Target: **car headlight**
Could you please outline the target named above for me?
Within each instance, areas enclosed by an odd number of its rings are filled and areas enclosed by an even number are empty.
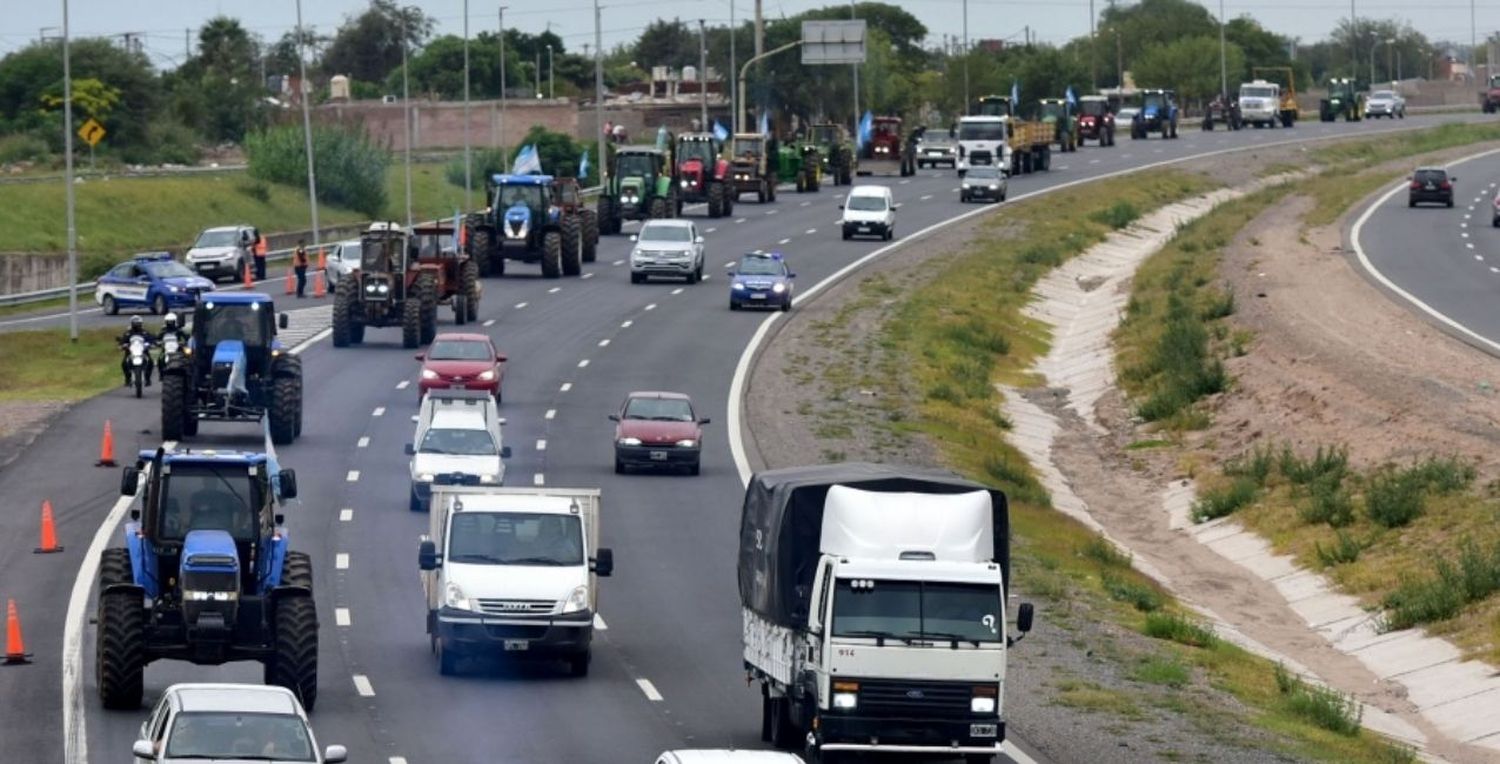
[[[676,442],[676,447],[687,448],[695,448],[698,444],[697,439],[683,439]]]
[[[833,682],[832,707],[839,710],[852,710],[857,707],[859,686],[857,682],[841,682]]]
[[[167,290],[171,293],[178,293],[182,291],[181,287],[174,285],[168,285]]]
[[[492,369],[480,373],[477,378],[483,381],[490,381],[496,378],[496,371]]]
[[[588,588],[584,585],[580,585],[573,590],[563,604],[562,613],[572,613],[585,610],[589,607]]]
[[[444,592],[444,604],[448,607],[460,610],[473,610],[471,601],[465,596],[463,591],[459,585],[453,582],[448,582],[445,587]]]
[[[440,375],[433,370],[425,368],[421,370],[421,379],[432,380],[439,379]]]
[[[429,483],[436,479],[434,475],[430,473],[422,473],[417,475],[417,480],[420,482],[425,482]]]
[[[999,187],[998,184],[991,184],[987,187],[991,190],[998,190]]]
[[[971,713],[984,714],[994,713],[996,708],[996,699],[993,697],[973,697],[971,700]]]
[[[641,445],[641,441],[639,438],[631,437],[625,437],[619,439],[617,442],[618,445],[627,446],[637,446]]]
[[[184,599],[190,601],[236,601],[238,598],[238,591],[216,591],[184,590],[183,595]]]
[[[736,282],[732,284],[732,289],[738,291],[742,291],[746,288],[744,284],[740,282]]]
[[[970,183],[966,182],[962,183],[962,188],[966,190],[971,188],[972,187]]]
[[[378,285],[378,292],[383,295],[389,293],[390,289],[389,285],[383,283]]]
[[[786,288],[784,284],[778,283],[772,286],[772,292],[779,294],[784,292]]]

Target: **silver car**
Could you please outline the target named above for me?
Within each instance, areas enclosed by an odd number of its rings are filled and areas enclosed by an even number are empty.
[[[132,746],[136,764],[215,761],[272,761],[305,764],[331,764],[347,761],[347,750],[335,744],[320,752],[302,706],[292,691],[278,686],[234,684],[176,684],[169,687],[141,727],[140,737]]]
[[[329,293],[336,291],[337,285],[350,273],[360,266],[362,249],[360,240],[352,239],[338,242],[334,244],[326,259],[326,266],[325,279]]]
[[[1365,116],[1369,118],[1381,117],[1396,118],[1404,118],[1406,104],[1404,98],[1392,90],[1382,90],[1372,92],[1366,102]]]
[[[232,280],[242,277],[253,253],[253,249],[260,236],[259,231],[251,225],[242,225],[215,227],[204,230],[185,254],[184,263],[202,276],[215,280],[224,276]]]
[[[704,268],[704,239],[693,221],[681,219],[653,219],[645,222],[637,235],[630,236],[634,245],[630,257],[631,283],[643,283],[653,276],[682,277],[690,284],[702,281]]]

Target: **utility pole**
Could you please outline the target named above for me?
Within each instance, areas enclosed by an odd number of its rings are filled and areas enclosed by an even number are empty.
[[[548,71],[549,75],[548,79],[549,85],[549,99],[555,99],[555,74],[553,48],[550,44],[547,47]]]
[[[68,0],[63,0],[62,43],[64,78],[64,95],[63,108],[64,114],[66,225],[69,297],[69,339],[76,343],[78,339],[77,292],[78,273],[76,243],[76,218],[73,149],[73,133],[69,21]]]
[[[1226,31],[1226,19],[1224,7],[1224,0],[1220,0],[1219,29],[1220,35],[1221,57],[1221,93],[1227,98],[1228,91],[1227,84],[1227,56]]]
[[[730,46],[729,57],[729,71],[725,74],[732,75],[736,70],[736,43],[737,31],[735,15],[735,0],[730,0],[730,28],[729,42]],[[731,83],[728,96],[731,108],[731,115],[730,122],[732,127],[738,123],[738,102],[734,88]]]
[[[191,29],[185,27],[184,32],[184,62],[191,57]]]
[[[316,193],[315,158],[310,123],[310,107],[308,102],[311,95],[306,73],[306,52],[304,48],[307,37],[303,27],[301,7],[301,0],[296,0],[297,25],[296,30],[299,65],[299,85],[304,125],[304,134],[308,174],[308,187],[313,245],[316,250],[320,245],[320,231]]]
[[[534,72],[535,90],[536,98],[540,99],[542,97],[541,78],[541,50],[536,50],[534,58]]]
[[[763,55],[764,39],[763,0],[754,0],[754,57],[759,58]]]
[[[409,89],[408,55],[409,40],[406,21],[409,8],[403,8],[401,12],[402,24],[402,62],[403,84],[403,111],[405,134],[405,164],[404,171],[406,224],[409,230],[413,224],[413,205],[411,152],[412,144],[412,115],[410,110]]]
[[[853,134],[857,136],[861,117],[859,103],[859,64],[851,64],[852,73],[853,93]],[[850,0],[850,19],[855,20],[855,0]]]
[[[1358,64],[1357,60],[1358,56],[1357,48],[1358,42],[1358,25],[1357,14],[1355,6],[1356,0],[1350,0],[1351,8],[1351,25],[1350,29],[1351,35],[1350,46],[1351,63],[1350,78],[1357,78]]]
[[[601,12],[598,0],[594,0],[595,30],[595,71],[596,91],[595,98],[597,155],[596,162],[601,188],[607,181],[608,164],[605,149],[605,138],[603,132],[603,117],[604,83],[602,72],[602,41]]]
[[[963,95],[964,99],[963,112],[967,116],[970,112],[970,105],[971,101],[970,92],[969,59],[969,45],[967,12],[968,0],[963,0],[962,11],[963,42],[962,46],[963,66]]]
[[[1477,42],[1475,20],[1475,0],[1470,0],[1471,43],[1469,55],[1469,66],[1471,76],[1477,77],[1477,68],[1476,64],[1477,48]],[[1488,67],[1493,68],[1493,62],[1488,62]]]
[[[706,32],[704,19],[699,19],[700,35],[700,65],[699,70],[700,108],[700,125],[704,131],[710,131],[708,120],[707,91],[706,48]]]
[[[464,43],[463,47],[464,125],[463,129],[464,139],[465,185],[465,208],[473,209],[472,198],[472,168],[470,128],[470,82],[468,10],[468,0],[463,1],[463,29]]]
[[[1094,0],[1089,0],[1090,31],[1089,42],[1091,74],[1091,89],[1097,91],[1099,86],[1098,83],[1098,70],[1096,44],[1096,18]]]
[[[507,81],[506,74],[505,27],[503,21],[503,14],[508,6],[499,6],[498,13],[500,49],[500,125],[499,129],[500,137],[499,143],[504,154],[504,149],[507,145],[506,132],[506,122],[505,118],[507,97],[506,92]]]

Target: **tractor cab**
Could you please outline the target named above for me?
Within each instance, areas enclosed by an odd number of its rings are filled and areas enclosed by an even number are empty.
[[[1054,123],[1068,119],[1072,114],[1069,103],[1062,99],[1049,98],[1040,100],[1040,119],[1045,123]]]
[[[221,394],[242,395],[246,393],[246,378],[264,376],[270,368],[272,358],[281,352],[281,343],[275,339],[278,325],[283,328],[287,326],[287,316],[283,313],[277,322],[271,298],[265,294],[233,293],[217,293],[196,304],[193,316],[189,353],[204,376],[211,378],[214,389]]]
[[[361,258],[359,271],[354,280],[359,286],[361,299],[367,303],[384,303],[403,298],[406,280],[404,276],[414,255],[410,250],[410,235],[404,227],[394,223],[373,223],[361,236]]]
[[[733,139],[731,154],[736,164],[743,163],[757,165],[761,163],[766,155],[766,146],[767,140],[765,136],[758,134],[736,134]]]
[[[1009,97],[996,95],[979,96],[973,111],[973,116],[1013,117],[1013,106],[1012,101]]]
[[[809,139],[813,142],[825,145],[829,145],[845,141],[847,133],[842,125],[835,123],[820,123],[810,126]]]
[[[511,175],[497,174],[492,177],[491,206],[495,214],[501,241],[530,242],[538,238],[544,221],[555,218],[557,214],[551,188],[553,177],[545,175]]]

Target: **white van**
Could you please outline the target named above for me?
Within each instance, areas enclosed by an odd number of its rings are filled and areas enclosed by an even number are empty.
[[[503,485],[505,475],[504,459],[510,457],[510,448],[503,445],[501,428],[506,420],[498,416],[497,403],[487,390],[434,389],[429,391],[422,401],[419,413],[412,418],[417,424],[412,442],[406,445],[406,453],[412,457],[409,466],[411,485],[409,504],[412,512],[426,509],[433,485]]]
[[[852,188],[845,201],[839,208],[843,211],[841,221],[843,240],[849,240],[855,235],[874,235],[888,241],[894,237],[895,211],[901,206],[894,202],[891,189],[885,186],[861,185]]]

